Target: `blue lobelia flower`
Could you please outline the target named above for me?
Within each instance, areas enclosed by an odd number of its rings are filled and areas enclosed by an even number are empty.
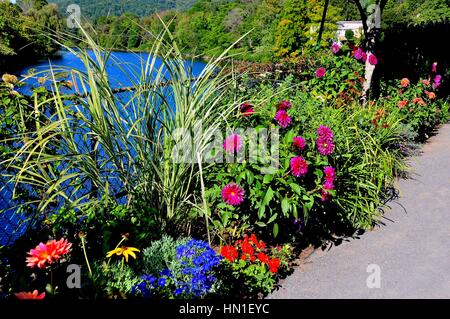
[[[166,279],[164,278],[159,278],[158,280],[158,284],[160,287],[164,287],[166,284]]]
[[[161,276],[172,277],[172,273],[171,270],[167,269],[165,269],[161,271],[160,274]]]

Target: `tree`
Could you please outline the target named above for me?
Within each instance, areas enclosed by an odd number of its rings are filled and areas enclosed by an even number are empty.
[[[280,58],[290,56],[297,56],[307,40],[304,30],[308,22],[307,5],[305,0],[286,0],[284,3],[279,22],[276,29],[275,38],[275,57]]]

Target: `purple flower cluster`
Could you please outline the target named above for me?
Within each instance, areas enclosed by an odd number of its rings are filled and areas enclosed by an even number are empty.
[[[316,141],[316,145],[318,150],[321,155],[326,156],[332,154],[334,151],[334,135],[332,131],[329,127],[322,125],[321,124],[317,131],[318,137]]]
[[[330,191],[335,189],[335,187],[334,183],[336,179],[336,174],[335,169],[331,166],[327,166],[324,168],[325,180],[325,181],[322,188],[322,201],[327,201],[331,199],[331,195]]]

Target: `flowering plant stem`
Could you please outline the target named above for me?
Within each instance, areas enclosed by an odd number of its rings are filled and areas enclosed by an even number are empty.
[[[197,157],[199,166],[199,172],[201,189],[203,204],[204,207],[205,221],[208,240],[209,245],[211,245],[211,239],[209,229],[209,222],[208,218],[209,218],[207,201],[206,200],[205,189],[202,171],[202,162],[200,153],[197,153]]]
[[[87,255],[84,239],[84,236],[80,236],[81,241],[82,245],[82,247],[85,259],[89,272],[89,273],[92,278],[92,272]]]

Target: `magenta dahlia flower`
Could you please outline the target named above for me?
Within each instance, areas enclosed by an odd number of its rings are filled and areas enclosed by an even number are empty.
[[[341,48],[338,43],[334,42],[333,43],[331,47],[331,52],[332,50],[333,54],[337,54],[340,50]]]
[[[326,69],[323,67],[321,67],[317,69],[315,73],[316,75],[316,77],[320,78],[324,77],[326,73]]]
[[[322,188],[321,194],[321,198],[322,202],[326,202],[332,199],[331,195],[327,190],[323,189]]]
[[[238,153],[241,149],[243,145],[243,141],[241,137],[237,134],[232,134],[226,138],[223,144],[223,147],[226,152],[227,153],[231,154]]]
[[[239,206],[244,200],[245,191],[238,185],[234,183],[230,183],[223,188],[221,194],[223,201],[227,204],[233,206]]]
[[[274,119],[282,128],[286,128],[290,125],[292,121],[290,116],[289,116],[285,110],[278,110],[276,114]]]
[[[434,62],[432,65],[432,70],[431,71],[432,73],[436,73],[437,71],[437,62]]]
[[[355,59],[360,60],[361,60],[363,55],[363,51],[362,49],[358,47],[357,49],[353,51],[353,55]]]
[[[303,137],[299,136],[295,136],[293,139],[293,141],[292,145],[298,149],[299,151],[303,150],[306,146],[306,143]]]
[[[291,108],[292,106],[291,102],[286,100],[282,100],[284,101],[281,101],[277,107],[277,110],[286,110]]]
[[[336,179],[336,174],[335,169],[331,166],[326,166],[323,171],[324,171],[325,177],[325,181],[333,183]]]
[[[333,139],[334,135],[331,129],[328,127],[324,125],[320,125],[318,129],[317,130],[317,134],[321,137],[329,139]]]
[[[376,56],[372,53],[371,53],[368,58],[369,63],[372,65],[376,65],[378,61]]]
[[[240,105],[240,111],[242,115],[247,117],[252,115],[254,112],[254,108],[252,104],[248,103],[244,103]]]
[[[317,140],[316,141],[316,145],[318,150],[321,155],[326,156],[332,154],[334,151],[335,146],[333,142],[333,139],[328,138],[319,136]]]
[[[301,177],[307,174],[308,170],[308,165],[305,159],[301,156],[296,156],[290,159],[290,169],[293,176],[297,177]]]
[[[333,182],[328,181],[325,181],[324,185],[323,183],[323,189],[328,190],[334,190],[335,187]]]
[[[362,54],[361,61],[365,63],[367,59],[367,55],[364,51]]]
[[[435,89],[439,87],[441,83],[441,75],[436,75],[434,78],[432,86],[434,90]]]

